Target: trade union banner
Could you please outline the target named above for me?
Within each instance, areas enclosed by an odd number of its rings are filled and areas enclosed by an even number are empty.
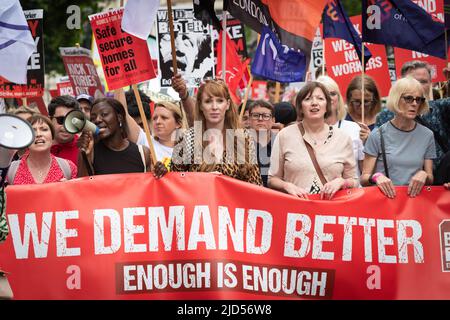
[[[443,70],[447,65],[446,60],[423,53],[400,48],[394,47],[395,62],[397,78],[401,78],[401,68],[405,62],[416,60],[420,60],[429,64],[431,71],[432,78],[432,82],[437,82],[446,81]],[[426,1],[414,0],[410,0],[422,8],[430,14],[436,19],[444,23],[444,0],[430,0]]]
[[[345,96],[345,91],[352,79],[356,76],[361,74],[362,70],[360,61],[357,53],[352,44],[343,39],[329,38],[325,40],[325,62],[328,74],[331,77],[338,83],[341,89],[341,93]],[[375,81],[382,97],[388,96],[391,85],[389,74],[388,65],[385,46],[376,44],[363,43],[371,51],[372,55],[371,59],[365,63],[366,67],[365,70],[367,75],[371,76]],[[349,17],[356,30],[361,33],[361,15]]]
[[[36,45],[36,51],[31,56],[27,65],[27,84],[18,84],[9,82],[0,76],[0,98],[31,98],[42,97],[44,94],[44,75],[45,71],[44,60],[43,27],[43,17],[44,9],[35,9],[33,10],[25,10],[24,13],[33,38]]]
[[[10,272],[9,279],[16,299],[233,299],[450,299],[450,192],[438,186],[425,189],[417,198],[408,198],[407,187],[397,187],[397,197],[389,200],[375,187],[342,191],[331,201],[321,201],[315,196],[305,200],[219,175],[204,173],[171,173],[156,181],[151,173],[97,176],[41,185],[7,186],[7,218],[10,230],[9,238],[0,245],[1,269]]]

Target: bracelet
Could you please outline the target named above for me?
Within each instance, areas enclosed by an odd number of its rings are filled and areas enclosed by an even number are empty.
[[[188,99],[189,95],[188,89],[187,91],[186,89],[186,93],[185,97],[181,97],[181,100],[184,101],[187,99]]]
[[[372,174],[369,179],[369,182],[374,185],[376,184],[378,178],[382,175],[384,175],[380,172],[375,172],[377,173]]]

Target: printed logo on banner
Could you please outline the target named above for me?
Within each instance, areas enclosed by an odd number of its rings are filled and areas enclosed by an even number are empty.
[[[442,271],[445,272],[450,272],[450,220],[447,219],[442,221],[439,225],[439,229],[440,241],[441,249]]]
[[[173,9],[173,15],[178,73],[187,81],[187,87],[198,87],[204,78],[211,77],[215,74],[214,63],[212,33],[210,24],[204,27],[200,20],[195,19],[193,9]],[[161,77],[161,87],[170,87],[173,74],[171,40],[167,10],[158,10],[157,17],[157,37],[159,45],[159,66]]]

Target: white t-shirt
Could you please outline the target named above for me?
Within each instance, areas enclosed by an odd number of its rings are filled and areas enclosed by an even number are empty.
[[[157,162],[158,161],[163,161],[165,157],[166,158],[170,158],[172,157],[173,147],[169,147],[162,144],[159,141],[155,140],[153,136],[151,136],[152,142],[154,149]],[[145,132],[141,129],[139,134],[138,139],[136,144],[141,145],[145,145],[143,146],[149,147],[146,136]]]
[[[349,135],[352,139],[353,149],[357,166],[357,174],[359,178],[361,172],[359,171],[358,161],[364,160],[364,146],[362,141],[360,138],[360,126],[356,123],[352,121],[345,120],[341,120],[332,126],[335,128],[339,128]]]

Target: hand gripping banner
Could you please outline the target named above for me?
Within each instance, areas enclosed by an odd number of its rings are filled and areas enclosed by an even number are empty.
[[[450,192],[441,187],[425,188],[417,198],[408,198],[406,187],[398,187],[396,199],[388,199],[375,187],[339,192],[333,201],[305,200],[219,175],[203,173],[171,173],[157,181],[151,173],[97,176],[50,184],[7,187],[7,215],[10,231],[8,239],[0,245],[0,263],[2,270],[10,272],[9,279],[16,299],[337,299],[450,299]]]

